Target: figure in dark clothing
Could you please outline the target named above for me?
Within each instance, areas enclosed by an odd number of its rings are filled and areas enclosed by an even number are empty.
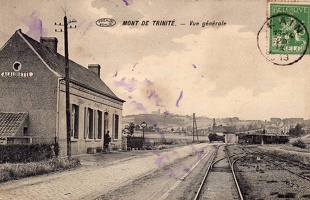
[[[111,143],[111,138],[109,134],[109,131],[107,131],[107,132],[104,136],[104,151],[107,151],[109,146],[110,141]]]

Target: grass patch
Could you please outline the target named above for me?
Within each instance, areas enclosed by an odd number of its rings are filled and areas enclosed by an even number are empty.
[[[9,163],[1,164],[0,167],[0,182],[3,182],[12,180],[17,179],[49,173],[73,168],[80,166],[80,161],[77,159],[73,159],[69,160],[65,158],[55,158],[45,161],[36,162],[24,163],[19,163],[15,164],[13,163]]]

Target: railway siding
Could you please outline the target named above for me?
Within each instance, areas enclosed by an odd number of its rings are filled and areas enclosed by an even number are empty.
[[[262,146],[245,146],[233,147],[229,147],[231,152],[240,151],[241,148],[248,153],[236,161],[236,170],[237,176],[240,181],[242,191],[245,199],[274,199],[285,198],[306,199],[310,198],[310,181],[298,175],[303,174],[305,177],[309,172],[309,168],[305,168],[301,158],[300,166],[297,162],[297,156],[293,157],[286,152],[278,152],[276,153],[271,149],[266,148],[262,149]]]

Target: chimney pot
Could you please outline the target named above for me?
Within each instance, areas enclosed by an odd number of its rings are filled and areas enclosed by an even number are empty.
[[[93,72],[99,77],[100,77],[100,70],[101,68],[99,64],[89,64],[88,67],[89,70]]]
[[[40,39],[40,43],[45,46],[49,48],[53,53],[57,53],[57,47],[58,41],[56,37],[41,37]]]

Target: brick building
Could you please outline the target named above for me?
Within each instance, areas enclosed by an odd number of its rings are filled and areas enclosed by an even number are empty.
[[[17,30],[9,40],[5,43],[0,52],[0,144],[19,143],[50,143],[59,142],[61,150],[61,155],[65,155],[66,151],[66,123],[65,100],[65,83],[64,79],[65,69],[65,58],[57,52],[57,38],[41,38],[40,42],[33,39],[22,33],[21,30]],[[69,62],[70,70],[70,93],[71,115],[71,141],[72,155],[77,154],[86,153],[88,147],[103,147],[103,134],[109,129],[112,139],[116,142],[120,140],[121,132],[122,108],[124,101],[116,96],[100,78],[100,65],[96,64],[89,65],[88,69],[70,60]]]

